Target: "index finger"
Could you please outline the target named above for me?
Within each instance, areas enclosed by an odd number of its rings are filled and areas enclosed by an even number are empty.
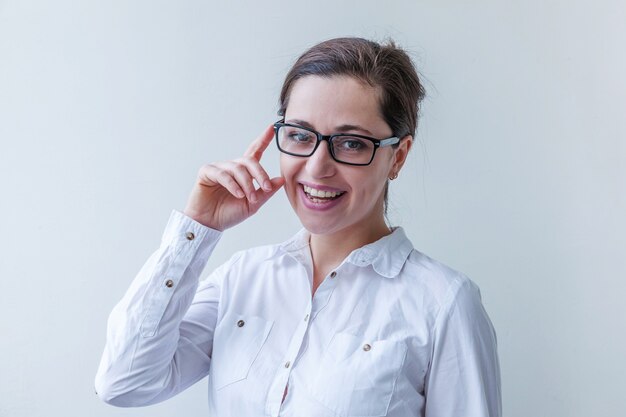
[[[259,162],[264,152],[272,141],[274,134],[274,129],[273,125],[269,125],[266,129],[259,137],[252,142],[244,154],[245,157],[252,157]]]

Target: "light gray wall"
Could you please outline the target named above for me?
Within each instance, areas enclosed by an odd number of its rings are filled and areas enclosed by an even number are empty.
[[[406,228],[418,249],[466,273],[478,283],[499,336],[505,415],[511,417],[622,416],[625,409],[626,337],[624,294],[626,290],[626,80],[626,4],[622,1],[372,1],[269,2],[0,0],[0,416],[206,416],[206,380],[164,404],[132,411],[103,405],[94,394],[93,379],[103,346],[107,316],[147,256],[156,248],[171,208],[182,209],[200,164],[238,156],[267,124],[276,120],[276,101],[282,79],[294,57],[315,42],[340,35],[358,35],[378,39],[390,36],[412,51],[429,89],[417,146],[402,176],[392,187],[392,218]],[[299,227],[282,192],[253,218],[226,234],[208,265],[213,268],[237,249],[285,239]],[[277,150],[271,149],[264,160],[271,173],[277,173]]]

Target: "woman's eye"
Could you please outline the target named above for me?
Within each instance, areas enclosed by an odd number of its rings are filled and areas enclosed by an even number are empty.
[[[344,138],[339,141],[338,145],[340,150],[345,151],[354,152],[363,150],[367,148],[365,141],[357,138]]]
[[[301,143],[305,143],[311,140],[311,135],[306,132],[304,132],[294,131],[289,133],[288,138],[292,141]]]

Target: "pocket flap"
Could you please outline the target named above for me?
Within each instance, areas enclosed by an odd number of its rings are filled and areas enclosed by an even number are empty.
[[[225,317],[217,328],[215,333],[211,371],[213,383],[217,389],[246,378],[251,367],[267,338],[273,325],[273,321],[269,321],[259,316],[248,316],[240,314],[232,314]]]

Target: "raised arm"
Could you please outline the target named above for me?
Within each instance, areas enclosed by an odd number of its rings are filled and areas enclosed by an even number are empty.
[[[166,228],[159,249],[153,253],[136,277],[122,299],[115,307],[110,315],[107,328],[107,340],[95,381],[96,391],[105,402],[119,406],[142,406],[162,401],[176,394],[207,375],[210,366],[214,331],[218,312],[221,276],[228,271],[228,263],[217,270],[205,281],[199,284],[199,277],[223,230],[233,226],[255,213],[284,184],[281,177],[270,179],[260,163],[262,154],[272,140],[272,128],[268,127],[250,146],[242,158],[202,166],[184,212],[173,212]],[[256,189],[254,181],[262,186]]]

